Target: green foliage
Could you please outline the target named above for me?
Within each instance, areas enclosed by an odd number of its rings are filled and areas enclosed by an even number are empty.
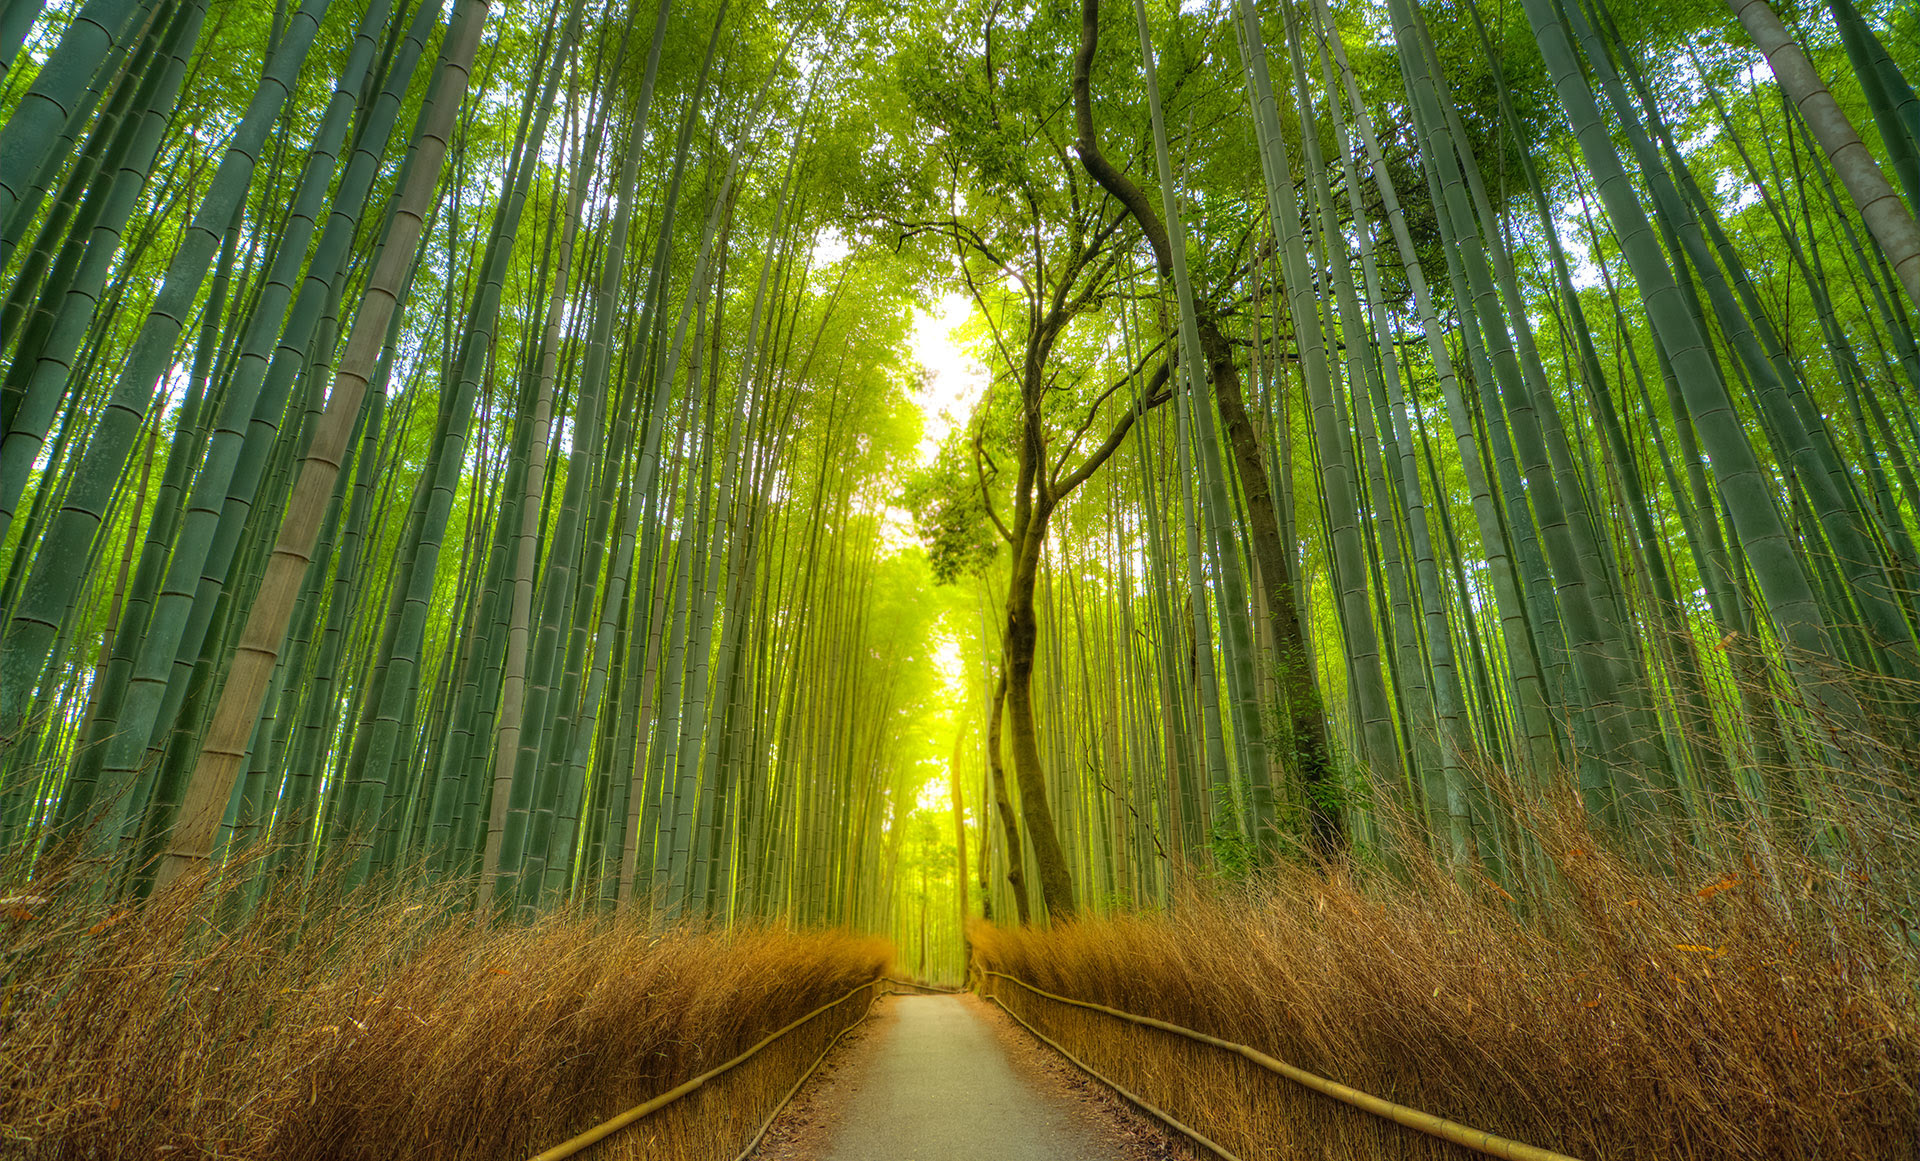
[[[956,429],[930,464],[908,476],[901,500],[913,514],[917,532],[927,552],[934,581],[946,586],[985,574],[997,557],[1002,543],[991,523],[973,461],[973,450],[960,429]]]
[[[358,843],[379,866],[474,867],[502,765],[544,901],[671,898],[673,908],[881,925],[905,921],[903,885],[953,904],[951,818],[917,800],[949,765],[998,913],[1009,914],[1008,856],[1034,844],[989,808],[984,734],[1013,577],[1032,567],[1034,783],[1008,792],[1017,817],[1046,791],[1085,900],[1118,907],[1166,899],[1182,862],[1238,877],[1261,858],[1252,790],[1271,789],[1284,828],[1316,813],[1364,824],[1384,800],[1468,823],[1489,876],[1516,875],[1492,781],[1661,798],[1647,832],[1686,843],[1704,814],[1795,815],[1848,779],[1826,756],[1856,737],[1908,739],[1920,449],[1912,320],[1834,178],[1719,5],[1414,3],[1255,6],[1278,108],[1256,134],[1240,35],[1224,8],[1146,5],[1172,179],[1162,192],[1131,4],[1104,2],[1088,82],[1102,152],[1186,233],[1192,297],[1243,383],[1252,432],[1213,431],[1217,381],[1171,366],[1178,404],[1134,416],[1181,320],[1139,226],[1082,166],[1071,86],[1082,8],[1065,0],[676,1],[649,78],[653,5],[583,5],[573,51],[546,48],[575,7],[564,0],[491,9],[403,285],[369,292],[449,20],[428,9],[421,66],[390,77],[415,9],[376,22],[375,76],[351,91],[348,148],[317,160],[315,190],[337,199],[350,163],[369,172],[332,268],[289,214],[364,5],[332,4],[229,216],[192,230],[293,6],[216,4],[179,63],[183,87],[147,116],[152,159],[133,158],[117,102],[166,74],[161,27],[138,26],[67,125],[45,118],[58,170],[8,229],[0,355],[9,423],[43,361],[42,421],[4,431],[21,500],[0,537],[0,621],[45,647],[7,668],[0,735],[0,843],[32,853],[92,804],[89,765],[117,729],[118,863],[164,847],[283,529],[310,535],[280,560],[299,591],[250,727],[223,834],[283,841],[287,874]],[[914,310],[957,291],[975,301],[967,341],[988,389],[926,464],[909,345]],[[1778,5],[1875,153],[1901,124],[1856,81],[1824,0]],[[400,297],[363,416],[329,415],[365,304]],[[1271,481],[1294,609],[1276,607],[1258,572],[1248,462]],[[154,609],[197,634],[144,660],[165,707],[150,735],[122,712]],[[0,91],[0,122],[12,124],[75,6],[50,4]],[[231,236],[232,260],[163,303],[179,338],[139,339],[177,255]],[[1312,787],[1261,743],[1310,736],[1410,775],[1347,767]],[[1862,18],[1909,75],[1920,55],[1912,6],[1869,2]],[[252,331],[286,375],[260,414],[216,417],[245,385]],[[1552,78],[1530,13],[1597,23]],[[291,511],[303,471],[335,456],[346,476],[316,511]],[[152,367],[162,389],[145,411],[108,400],[124,367]],[[98,528],[49,560],[50,528],[96,494]],[[543,489],[526,494],[535,398],[553,406]],[[1614,71],[1627,97],[1569,119],[1567,97]],[[532,714],[524,760],[495,746],[510,695]],[[1649,760],[1624,769],[1597,742],[1627,721]],[[522,527],[529,529],[531,624],[512,617]],[[1037,499],[1048,512],[1026,558],[1000,548]],[[236,445],[259,479],[229,496],[216,486]],[[363,425],[344,451],[314,449],[325,424]],[[1595,187],[1609,150],[1624,163],[1604,205]],[[1360,96],[1352,108],[1333,60],[1336,33]],[[1033,479],[1080,485],[1056,512]],[[125,220],[97,221],[124,176]],[[68,324],[69,349],[43,350],[51,319]],[[1437,690],[1461,702],[1441,742]],[[377,734],[392,781],[366,773]],[[1120,428],[1098,473],[1073,475]],[[1317,701],[1281,692],[1300,671]]]

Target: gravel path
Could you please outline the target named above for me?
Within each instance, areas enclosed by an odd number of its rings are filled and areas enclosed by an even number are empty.
[[[893,996],[862,1031],[850,1037],[774,1128],[755,1161],[980,1161],[1155,1161],[1191,1155],[1166,1139],[1160,1127],[1087,1079],[989,1005],[969,996]]]

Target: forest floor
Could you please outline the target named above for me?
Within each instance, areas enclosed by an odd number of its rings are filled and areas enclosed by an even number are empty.
[[[969,1161],[988,1155],[1005,1161],[1184,1161],[1194,1155],[1165,1129],[1086,1076],[1014,1024],[1002,1011],[972,995],[889,997],[871,1020],[841,1044],[773,1127],[754,1161]]]

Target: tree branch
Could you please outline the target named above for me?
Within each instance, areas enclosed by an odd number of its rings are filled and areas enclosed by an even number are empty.
[[[1011,545],[1014,539],[1012,534],[998,516],[992,501],[986,478],[985,465],[992,462],[983,447],[984,425],[975,432],[974,441],[976,476],[979,484],[984,509],[1001,536]],[[998,470],[995,464],[996,474]]]
[[[1105,158],[1099,147],[1091,111],[1090,73],[1098,42],[1099,0],[1082,0],[1082,39],[1075,56],[1072,91],[1077,134],[1076,148],[1084,168],[1097,183],[1123,205],[1140,226],[1154,252],[1161,278],[1171,279],[1172,274],[1172,253],[1167,230],[1143,192]]]
[[[1164,390],[1170,376],[1171,361],[1162,363],[1150,380],[1143,398],[1119,418],[1104,442],[1088,456],[1078,468],[1055,487],[1053,499],[1057,502],[1063,499],[1101,467],[1118,449],[1136,421],[1148,412],[1172,398],[1171,392]]]
[[[1120,389],[1136,378],[1144,370],[1147,363],[1165,347],[1165,341],[1163,337],[1146,350],[1131,369],[1101,392],[1089,406],[1083,420],[1072,433],[1055,462],[1052,475],[1056,480],[1063,469],[1066,461],[1095,420],[1101,407]]]

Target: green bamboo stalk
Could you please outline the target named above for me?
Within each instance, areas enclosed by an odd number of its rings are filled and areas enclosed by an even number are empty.
[[[304,462],[264,578],[247,616],[247,623],[156,878],[157,890],[208,857],[221,810],[244,754],[251,728],[282,644],[322,516],[386,332],[414,264],[414,253],[434,190],[457,109],[465,95],[471,64],[488,11],[488,0],[461,0],[442,50],[431,112],[423,116],[414,168],[390,205],[382,255],[364,291],[364,300],[340,362],[319,428]]]

